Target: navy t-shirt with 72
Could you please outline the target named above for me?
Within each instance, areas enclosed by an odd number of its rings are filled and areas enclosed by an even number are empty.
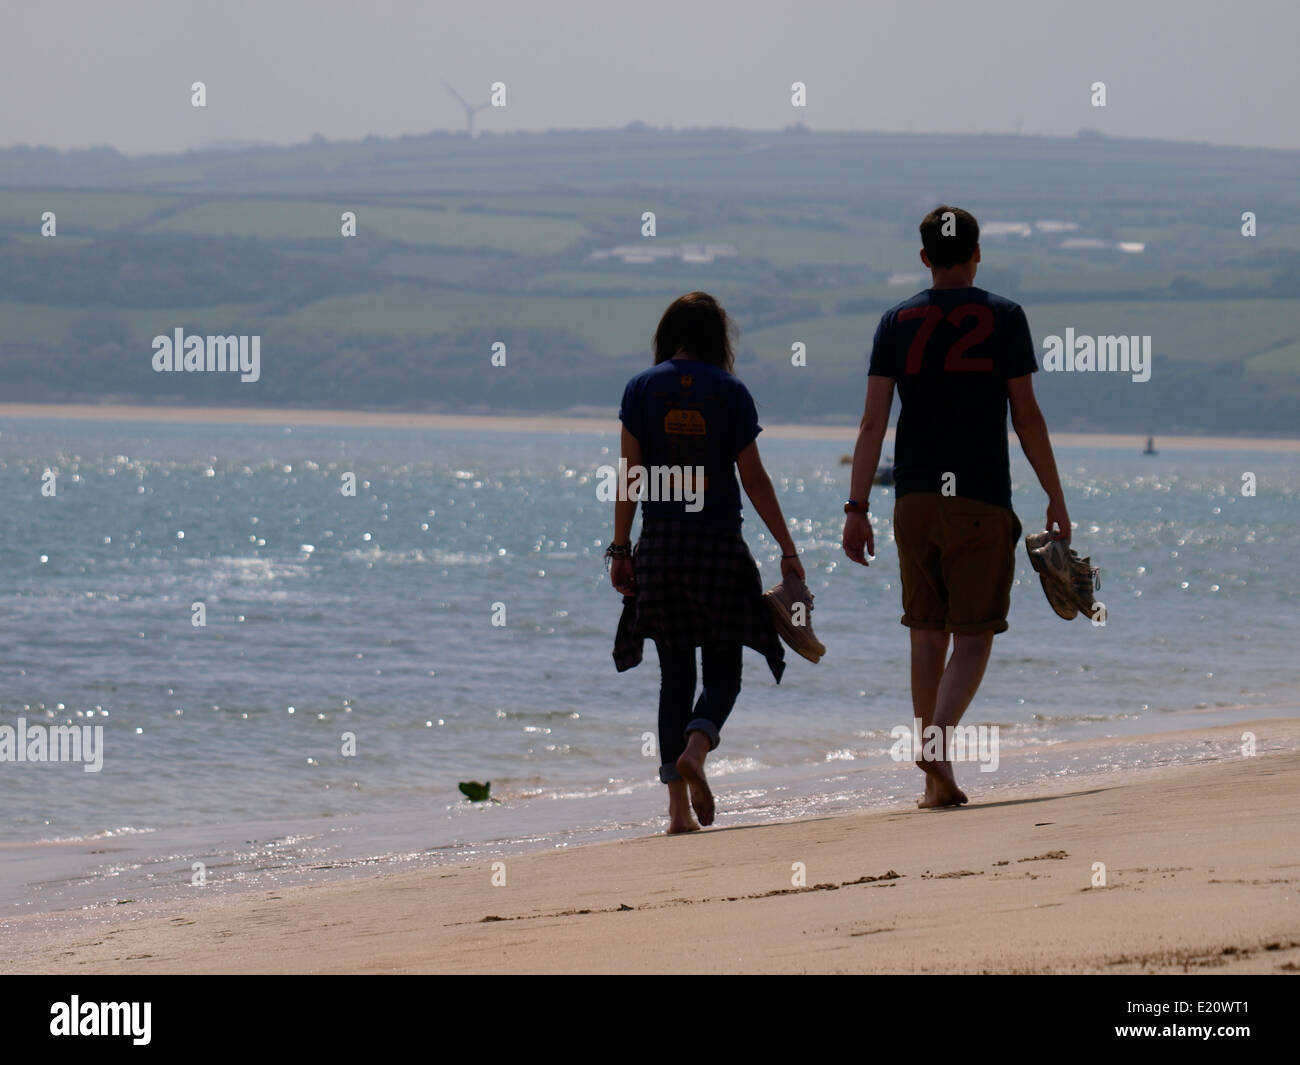
[[[1008,401],[1007,380],[1035,372],[1038,368],[1025,312],[1017,303],[974,286],[924,290],[885,312],[876,331],[868,373],[894,379],[902,403],[896,432],[894,472],[896,499],[910,492],[940,492],[1011,508],[1011,490],[1007,427]]]
[[[652,500],[642,495],[642,520],[672,519],[693,521],[738,532],[742,524],[740,495],[735,473],[735,459],[761,432],[753,399],[741,380],[713,363],[674,357],[634,375],[625,388],[619,414],[620,420],[640,443],[643,467],[704,468],[703,508],[689,511],[685,499]]]

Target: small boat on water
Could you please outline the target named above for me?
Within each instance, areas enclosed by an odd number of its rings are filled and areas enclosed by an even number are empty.
[[[1157,455],[1158,453],[1154,445],[1154,437],[1149,435],[1147,439],[1146,445],[1142,453],[1145,455]]]

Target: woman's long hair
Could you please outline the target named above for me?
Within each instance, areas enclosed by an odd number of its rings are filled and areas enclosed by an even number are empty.
[[[732,343],[734,324],[714,297],[702,291],[694,291],[677,298],[665,311],[656,330],[654,341],[654,364],[659,364],[681,353],[718,366],[730,373],[734,372],[734,355]]]

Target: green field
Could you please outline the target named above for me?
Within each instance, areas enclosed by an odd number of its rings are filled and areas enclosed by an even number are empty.
[[[117,230],[138,226],[155,213],[170,208],[181,201],[176,198],[148,194],[93,192],[52,188],[48,189],[5,189],[0,197],[0,228],[21,233],[40,234],[43,212],[53,211],[56,215],[58,237]]]
[[[577,221],[537,216],[476,213],[456,208],[373,205],[342,199],[331,202],[249,200],[208,201],[158,220],[147,228],[160,232],[287,241],[342,239],[341,216],[346,210],[356,213],[358,240],[376,237],[385,241],[532,254],[553,254],[590,235]]]
[[[629,369],[647,362],[658,317],[674,296],[698,287],[718,294],[739,327],[738,370],[763,391],[765,419],[853,419],[878,315],[926,282],[888,283],[892,274],[919,274],[917,222],[942,191],[989,223],[1066,220],[1078,230],[984,237],[979,282],[1024,304],[1037,342],[1050,333],[1152,335],[1157,368],[1140,394],[1114,393],[1108,381],[1078,382],[1060,413],[1076,428],[1296,433],[1300,420],[1300,154],[1101,138],[667,131],[641,128],[580,133],[410,137],[129,159],[110,152],[58,154],[0,150],[0,379],[10,399],[150,398],[183,387],[195,403],[233,401],[203,379],[160,381],[148,371],[150,337],[179,325],[194,332],[263,334],[264,382],[238,393],[238,402],[453,410],[469,408],[543,412],[614,404]],[[737,255],[694,264],[672,257],[646,264],[589,257],[620,244],[673,249],[685,243],[734,245]],[[492,376],[480,372],[484,353],[497,338],[510,345],[511,366]],[[807,372],[790,373],[793,342],[807,344]],[[40,238],[40,214],[57,212],[58,237]],[[1240,235],[1240,213],[1258,212],[1258,237]],[[339,235],[344,210],[357,213],[357,237]],[[1071,236],[1108,242],[1096,250],[1062,247]],[[640,236],[642,212],[656,213],[657,236]],[[1141,254],[1119,252],[1119,240],[1144,242]]]

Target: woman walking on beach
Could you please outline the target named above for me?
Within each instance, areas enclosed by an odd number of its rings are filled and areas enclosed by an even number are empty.
[[[761,429],[749,389],[733,374],[732,325],[723,308],[707,293],[693,291],[673,301],[662,317],[654,338],[654,365],[628,381],[620,409],[622,432],[620,482],[633,490],[619,493],[615,504],[614,537],[606,553],[612,557],[611,582],[625,602],[614,653],[619,672],[640,663],[643,638],[654,639],[661,667],[658,725],[661,780],[669,789],[669,834],[693,831],[714,821],[714,802],[704,771],[706,756],[720,743],[720,732],[740,693],[743,645],[763,653],[778,684],[784,669],[783,648],[763,599],[758,570],[741,534],[741,503],[735,471],[754,508],[781,549],[781,573],[805,576],[755,440]],[[638,497],[642,506],[642,530],[634,551],[629,540]],[[702,692],[696,701],[696,647],[701,648]]]

